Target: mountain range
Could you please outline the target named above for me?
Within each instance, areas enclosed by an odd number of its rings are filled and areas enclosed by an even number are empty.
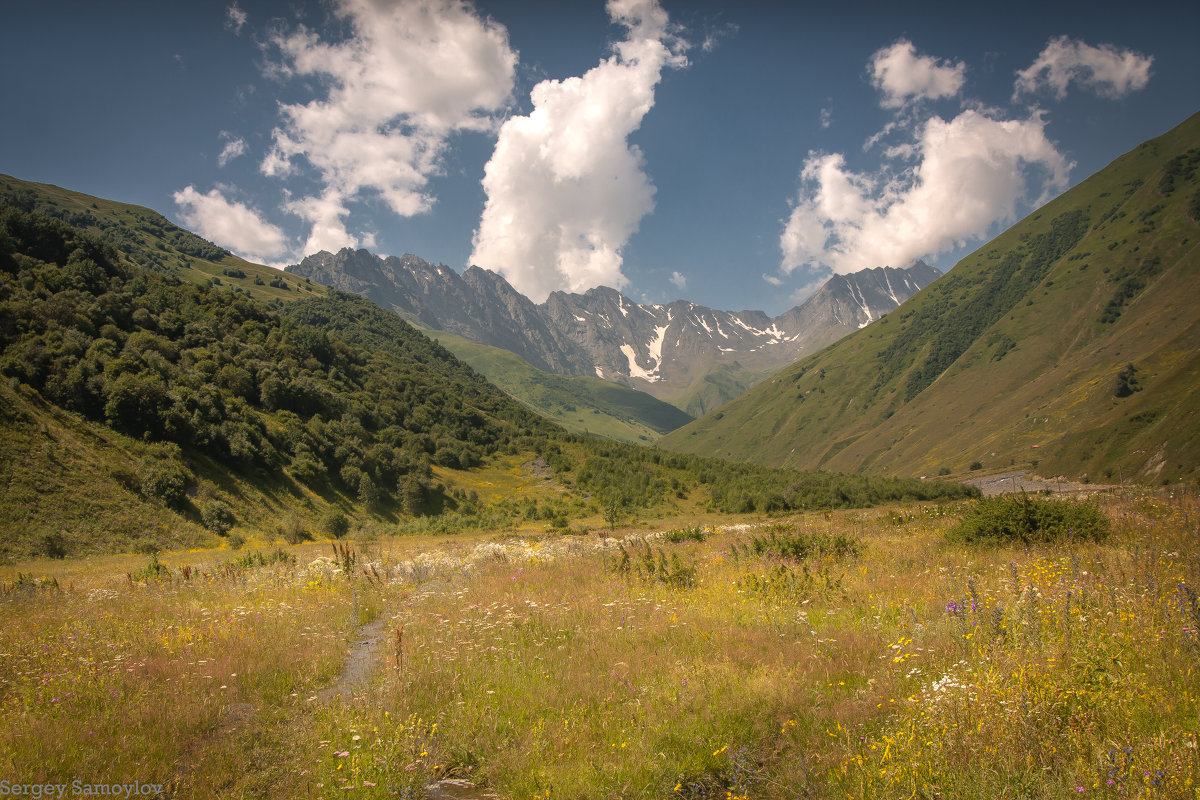
[[[1145,143],[1038,210],[958,263],[948,274],[882,320],[798,361],[718,411],[664,437],[661,447],[775,465],[909,475],[967,474],[976,469],[1036,468],[1041,474],[1079,476],[1098,481],[1166,482],[1195,479],[1200,461],[1200,304],[1200,117],[1198,113],[1166,134]]]
[[[411,255],[381,257],[364,250],[343,249],[337,253],[321,251],[288,268],[288,272],[327,286],[365,296],[429,331],[439,331],[512,352],[539,370],[566,376],[590,376],[638,389],[696,416],[721,406],[783,366],[877,320],[941,275],[922,261],[906,269],[883,267],[833,277],[803,304],[773,318],[761,311],[720,311],[683,300],[665,304],[638,304],[612,288],[598,287],[581,294],[555,292],[539,305],[519,293],[498,273],[472,266],[461,274]]]

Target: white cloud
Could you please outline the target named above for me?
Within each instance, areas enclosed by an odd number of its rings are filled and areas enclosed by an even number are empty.
[[[1154,58],[1128,49],[1119,50],[1112,44],[1103,44],[1096,47],[1066,36],[1061,36],[1050,40],[1031,66],[1018,72],[1013,95],[1014,102],[1022,93],[1035,93],[1044,85],[1050,88],[1058,99],[1064,98],[1071,81],[1094,91],[1102,97],[1118,98],[1145,87],[1150,77],[1150,68]]]
[[[235,33],[240,35],[242,29],[247,21],[247,15],[245,11],[240,8],[236,2],[227,7],[225,27]]]
[[[881,49],[872,56],[870,68],[872,84],[885,94],[880,104],[886,108],[900,108],[913,102],[925,99],[935,99],[956,96],[961,89],[965,80],[966,65],[962,62],[953,63],[928,56],[918,56],[912,43],[903,38],[889,47]]]
[[[819,113],[819,121],[822,129],[827,129],[832,126],[833,117],[832,110],[829,108],[822,108]]]
[[[643,154],[626,140],[654,104],[654,93],[664,68],[686,66],[686,43],[676,36],[666,14],[654,0],[609,0],[608,11],[612,20],[628,29],[627,38],[613,45],[613,54],[580,77],[541,81],[531,92],[533,109],[528,115],[510,118],[502,125],[494,154],[486,166],[483,186],[488,197],[473,242],[472,263],[501,272],[515,288],[539,302],[553,290],[581,291],[601,284],[620,289],[629,283],[621,271],[622,249],[645,215],[653,209],[654,188],[643,170]]]
[[[777,276],[763,273],[762,277],[764,281],[773,286],[779,286],[783,284],[783,280]]]
[[[331,190],[320,196],[307,197],[291,200],[284,205],[285,210],[300,217],[310,224],[310,233],[301,251],[304,254],[312,254],[323,250],[334,252],[346,247],[357,248],[361,246],[359,238],[349,233],[345,225],[344,219],[349,213],[339,193]]]
[[[910,143],[888,149],[883,171],[876,177],[852,171],[841,154],[810,154],[801,173],[803,187],[781,237],[781,273],[789,273],[800,266],[826,266],[841,274],[878,266],[907,266],[919,258],[949,251],[984,236],[995,223],[1014,220],[1018,202],[1029,199],[1031,183],[1041,183],[1037,204],[1066,188],[1070,164],[1045,135],[1045,123],[1040,113],[1021,120],[1005,120],[979,110],[967,110],[948,121],[934,115],[921,126]]]
[[[179,210],[179,218],[185,226],[219,245],[228,249],[249,260],[264,263],[283,257],[288,251],[286,236],[281,229],[263,220],[258,212],[242,203],[231,201],[225,197],[220,188],[215,188],[203,195],[190,185],[172,195]]]
[[[272,39],[284,59],[272,69],[280,77],[317,78],[327,89],[322,98],[281,106],[282,125],[273,132],[273,147],[260,166],[264,175],[284,177],[306,166],[315,169],[323,190],[318,195],[293,201],[289,207],[315,226],[310,241],[355,240],[343,225],[348,203],[363,194],[377,194],[397,215],[410,216],[429,210],[435,199],[426,191],[429,178],[438,172],[448,136],[457,131],[489,131],[495,128],[494,114],[506,107],[511,98],[517,55],[509,46],[507,29],[490,19],[481,19],[465,0],[338,0],[334,10],[352,32],[346,40],[329,43],[301,25]]]
[[[686,289],[687,281],[687,277],[678,271],[673,271],[669,279],[672,284],[679,290],[682,291]]]
[[[219,167],[224,167],[233,160],[245,154],[247,150],[247,144],[244,139],[232,135],[227,132],[222,131],[221,136],[227,141],[217,159]]]

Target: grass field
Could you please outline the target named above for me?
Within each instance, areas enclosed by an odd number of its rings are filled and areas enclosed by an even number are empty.
[[[1191,495],[1129,491],[1096,500],[1114,528],[1108,541],[1013,547],[969,545],[946,538],[965,508],[913,505],[768,520],[726,519],[723,526],[528,536],[397,537],[335,551],[327,542],[238,553],[223,550],[38,562],[0,568],[0,776],[8,787],[38,783],[160,785],[169,797],[422,797],[435,781],[458,778],[503,798],[1197,797],[1200,671],[1198,501]],[[347,663],[366,683],[348,683]],[[372,648],[354,645],[369,633]]]

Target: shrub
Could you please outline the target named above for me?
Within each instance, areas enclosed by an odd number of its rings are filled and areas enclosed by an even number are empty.
[[[673,529],[665,532],[663,535],[663,540],[673,543],[680,543],[686,541],[693,541],[702,542],[707,538],[707,532],[698,525],[694,525],[678,529]]]
[[[326,532],[332,538],[339,539],[343,537],[348,533],[350,525],[349,521],[345,515],[339,511],[330,509],[321,519],[320,523],[322,530]]]
[[[160,500],[168,506],[179,507],[183,505],[186,499],[186,488],[189,481],[189,473],[181,463],[171,458],[146,457],[141,461],[137,470],[137,476],[141,494],[147,498]]]
[[[1035,498],[1023,493],[1019,496],[1006,495],[982,499],[969,509],[961,523],[949,532],[949,538],[970,543],[990,543],[997,544],[1016,543],[1033,544],[1075,539],[1102,541],[1112,532],[1110,522],[1094,505],[1078,502]]]
[[[798,529],[792,529],[786,525],[775,525],[767,528],[767,536],[755,535],[748,542],[741,545],[741,554],[795,561],[823,557],[838,561],[857,557],[862,553],[863,545],[858,539],[841,532],[833,533],[814,532],[810,534]],[[731,553],[737,558],[740,546],[735,541],[731,546]]]
[[[156,554],[152,553],[148,564],[144,567],[131,573],[130,578],[133,582],[141,582],[149,580],[162,580],[170,577],[170,569],[159,561]]]
[[[203,503],[201,509],[201,519],[204,527],[219,535],[225,535],[232,527],[235,521],[234,515],[230,507],[223,501],[214,499]]]
[[[279,524],[279,535],[288,543],[294,545],[311,538],[302,521],[297,515],[288,515],[281,520]]]
[[[36,554],[47,558],[56,559],[64,559],[68,554],[68,548],[65,536],[61,533],[45,533],[38,541],[34,549]]]

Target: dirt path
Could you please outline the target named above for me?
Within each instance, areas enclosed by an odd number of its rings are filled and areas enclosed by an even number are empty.
[[[348,699],[365,691],[368,687],[381,654],[380,645],[385,637],[388,629],[388,617],[381,616],[358,629],[355,641],[351,647],[345,664],[337,679],[318,693],[317,698],[322,702],[329,702],[339,698]]]

